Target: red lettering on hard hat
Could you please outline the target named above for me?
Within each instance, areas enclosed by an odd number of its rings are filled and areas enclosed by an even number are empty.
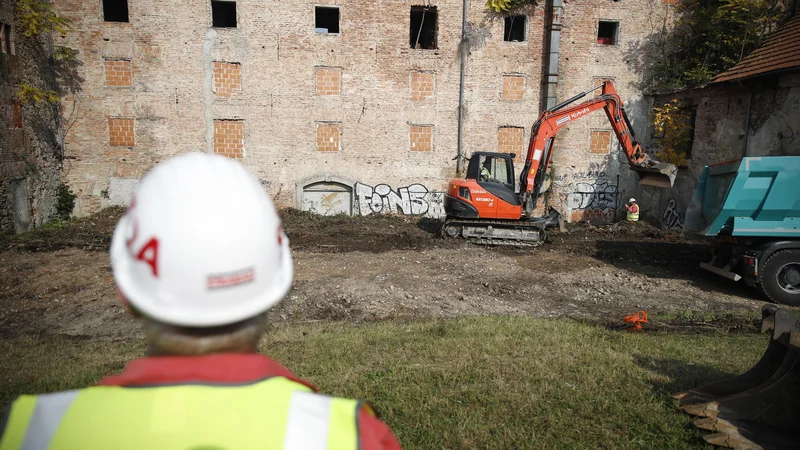
[[[133,230],[131,237],[126,240],[126,246],[129,250],[133,244],[136,240],[138,236],[138,222],[133,222],[132,226]]]
[[[282,244],[282,229],[281,225],[278,225],[277,230],[277,241],[279,246],[283,245]]]
[[[151,267],[154,276],[158,277],[158,269],[157,265],[158,255],[158,240],[155,238],[151,238],[145,245],[137,254],[137,259],[146,263]]]

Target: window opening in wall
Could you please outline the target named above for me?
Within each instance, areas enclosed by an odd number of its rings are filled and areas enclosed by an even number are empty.
[[[331,7],[315,6],[315,32],[320,33],[339,34],[339,8],[335,7]]]
[[[236,2],[230,1],[219,1],[211,0],[212,14],[212,26],[219,28],[234,28],[237,26],[236,7]]]
[[[437,49],[436,34],[437,26],[437,11],[436,7],[412,6],[410,14],[410,47],[416,49]]]
[[[511,16],[506,16],[504,24],[504,41],[509,42],[521,42],[526,40],[526,29],[527,17],[523,15],[515,15]]]
[[[597,43],[603,45],[615,45],[617,41],[619,22],[599,21],[598,28]]]
[[[128,9],[128,0],[103,0],[102,7],[103,5],[103,17],[105,22],[122,22],[126,23],[129,22]]]

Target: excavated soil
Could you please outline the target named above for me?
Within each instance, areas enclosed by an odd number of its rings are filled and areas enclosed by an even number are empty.
[[[706,256],[708,247],[702,242],[683,240],[677,233],[666,233],[643,223],[594,227],[584,223],[568,226],[567,232],[552,232],[547,243],[537,248],[485,247],[438,237],[439,221],[388,216],[325,218],[288,209],[281,214],[292,246],[296,269],[294,285],[285,299],[270,315],[274,323],[334,320],[365,321],[502,314],[599,320],[613,327],[626,315],[645,309],[649,314],[678,313],[690,310],[722,313],[733,310],[758,311],[764,303],[757,291],[697,269]],[[81,336],[117,336],[139,334],[137,323],[117,304],[107,251],[109,239],[121,210],[115,209],[50,230],[0,239],[0,336],[47,333]],[[751,323],[738,323],[731,326],[752,329]]]

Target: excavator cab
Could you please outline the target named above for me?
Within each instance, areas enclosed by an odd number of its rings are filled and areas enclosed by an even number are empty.
[[[466,178],[476,180],[479,186],[506,203],[516,206],[520,205],[518,197],[515,192],[513,159],[515,155],[501,153],[479,152],[474,152],[470,158],[467,170]]]

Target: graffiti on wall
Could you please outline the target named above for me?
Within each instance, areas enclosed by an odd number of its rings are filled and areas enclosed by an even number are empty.
[[[568,188],[567,205],[571,210],[601,209],[599,210],[618,209],[619,203],[617,192],[617,186],[606,182],[598,182],[594,183],[588,182],[577,182],[571,184]]]
[[[365,216],[372,214],[388,214],[423,215],[433,217],[440,217],[444,215],[443,198],[443,192],[431,192],[424,186],[420,184],[414,184],[394,190],[387,184],[380,184],[373,187],[362,183],[355,183],[355,209],[360,215]]]
[[[670,229],[683,229],[683,216],[680,212],[677,205],[677,201],[673,198],[671,198],[661,217],[661,223],[663,228]]]

